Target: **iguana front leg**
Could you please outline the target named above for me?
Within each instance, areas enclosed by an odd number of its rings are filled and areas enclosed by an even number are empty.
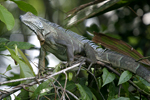
[[[62,40],[59,40],[55,43],[62,45],[63,47],[64,45],[66,49],[67,59],[68,65],[71,66],[71,65],[74,60],[74,55],[73,48],[72,44],[66,42]]]
[[[62,40],[64,37],[58,37],[60,38],[52,36],[47,36],[47,39],[45,39],[49,41],[49,46],[50,44],[52,48],[56,50],[61,48],[58,47],[61,46],[65,47],[63,48],[66,49],[66,53],[68,65],[70,66],[72,62],[74,59],[74,54],[73,47],[71,43],[68,43],[68,41]],[[59,51],[61,51],[60,49],[58,52],[58,55],[62,53]]]

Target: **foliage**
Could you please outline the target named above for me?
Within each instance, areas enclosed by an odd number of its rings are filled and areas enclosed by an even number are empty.
[[[7,49],[6,46],[12,49],[15,49],[15,46],[16,44],[19,49],[24,49],[22,50],[26,49],[30,49],[30,48],[35,46],[29,43],[24,42],[12,41],[7,40],[9,39],[4,38],[0,38],[0,51],[3,51]]]
[[[14,23],[15,23],[13,15],[4,7],[1,5],[0,6],[0,12],[1,16],[0,14],[0,20],[6,24],[8,30],[10,30],[14,27]],[[16,3],[20,9],[26,12],[28,12],[28,11],[33,13],[33,14],[37,15],[37,12],[33,6],[29,4],[22,1],[14,0],[10,0]]]
[[[95,65],[94,65],[89,72],[85,69],[89,66],[83,65],[78,76],[76,76],[77,69],[71,69],[67,71],[61,72],[62,68],[66,69],[64,64],[59,64],[52,70],[47,69],[48,71],[44,73],[41,79],[37,79],[37,77],[31,80],[25,80],[14,83],[16,84],[10,83],[5,84],[16,88],[20,87],[21,91],[19,95],[15,96],[15,99],[21,100],[36,99],[41,100],[54,99],[56,100],[66,98],[72,100],[78,99],[85,100],[146,100],[150,94],[149,89],[150,91],[150,84],[141,78],[135,75],[128,71],[123,72],[119,69],[114,69],[122,74],[120,76],[111,70],[109,70],[97,64],[95,69],[93,69]],[[68,13],[67,20],[65,20],[67,27],[75,27],[74,25],[80,23],[86,19],[96,17],[103,14],[115,9],[115,10],[118,15],[118,21],[114,22],[110,22],[108,23],[117,29],[112,32],[116,32],[115,33],[115,37],[118,32],[118,37],[124,41],[129,43],[136,48],[134,52],[127,52],[132,48],[127,46],[126,42],[122,42],[115,47],[116,40],[118,44],[118,40],[109,37],[105,38],[106,37],[100,37],[102,42],[106,43],[105,45],[111,46],[116,48],[123,49],[127,55],[133,54],[133,58],[137,60],[144,56],[140,55],[142,54],[137,53],[136,49],[140,51],[139,47],[144,48],[141,52],[145,55],[149,53],[143,46],[144,43],[146,47],[150,46],[148,42],[143,42],[138,46],[138,42],[135,43],[135,41],[140,41],[142,36],[147,38],[141,41],[145,41],[150,39],[148,34],[149,32],[149,28],[147,28],[144,35],[142,34],[139,35],[138,39],[133,38],[130,33],[134,30],[135,27],[131,28],[132,24],[128,22],[131,22],[135,19],[131,18],[133,14],[132,13],[127,16],[129,17],[125,16],[121,19],[119,14],[123,12],[120,11],[120,6],[125,8],[130,6],[134,9],[132,5],[136,5],[140,6],[139,1],[131,0],[103,0],[101,1],[93,1],[82,5],[72,10]],[[19,65],[20,71],[20,76],[13,73],[14,77],[9,77],[5,74],[15,68],[10,64],[6,67],[6,71],[0,74],[7,78],[7,80],[35,77],[35,74],[29,61],[24,54],[20,49],[26,50],[27,49],[34,48],[34,45],[25,42],[9,41],[8,39],[0,37],[0,51],[8,50],[10,53],[10,55],[3,55],[11,57],[14,61],[16,65]],[[15,20],[11,11],[8,11],[4,6],[0,4],[0,19],[6,26],[9,31],[14,28]],[[27,12],[29,11],[36,15],[38,14],[36,9],[32,6],[34,5],[26,2],[32,2],[34,1],[29,1],[25,2],[17,0],[10,0],[17,5],[20,10]],[[94,28],[90,27],[86,29],[93,31],[106,33],[111,36],[114,36],[114,35],[110,34],[110,26],[105,26],[102,22],[101,29],[96,30],[95,27],[99,28],[96,24]],[[51,1],[51,6],[57,6],[57,2],[55,5],[55,1]],[[8,93],[0,89],[0,99],[1,95],[6,93]],[[11,97],[9,96],[3,99],[11,99]],[[49,73],[54,76],[49,78]],[[31,84],[35,82],[39,86]],[[138,30],[140,31],[146,29],[142,27],[144,29]],[[67,8],[62,7],[63,10]],[[53,16],[50,13],[49,16]],[[121,26],[126,29],[122,29]],[[54,74],[59,73],[56,75]]]
[[[4,7],[1,5],[0,6],[0,20],[6,24],[8,30],[11,30],[13,28],[15,21],[14,23],[14,18],[10,12]]]

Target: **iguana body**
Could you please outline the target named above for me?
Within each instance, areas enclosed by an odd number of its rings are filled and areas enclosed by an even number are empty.
[[[65,29],[54,23],[49,22],[49,21],[42,18],[36,16],[29,12],[24,15],[20,16],[21,21],[26,25],[32,30],[35,32],[39,39],[41,43],[42,47],[43,50],[52,53],[58,58],[61,60],[65,61],[69,61],[67,62],[70,63],[74,60],[74,55],[79,54],[83,55],[84,57],[85,55],[88,56],[92,61],[92,57],[96,58],[96,60],[106,62],[110,64],[114,67],[117,67],[125,69],[130,71],[138,75],[146,80],[150,83],[150,71],[145,68],[133,59],[132,58],[115,52],[116,51],[106,50],[106,51],[95,44],[91,41],[82,36],[78,35],[78,34],[71,31]],[[45,58],[41,58],[40,63],[44,66],[42,62],[44,59]],[[90,51],[87,50],[91,50],[91,54]]]

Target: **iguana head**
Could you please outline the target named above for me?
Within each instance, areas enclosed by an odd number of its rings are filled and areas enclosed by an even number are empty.
[[[33,31],[34,31],[34,34],[35,32],[41,44],[42,45],[45,41],[45,35],[48,33],[50,33],[50,30],[48,29],[50,29],[48,24],[40,19],[41,18],[34,15],[30,12],[28,12],[25,14],[20,16],[20,18],[21,22],[22,22],[27,26]]]

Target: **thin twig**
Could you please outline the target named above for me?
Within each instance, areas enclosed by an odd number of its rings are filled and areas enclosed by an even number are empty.
[[[62,85],[60,84],[61,83],[54,78],[54,77],[50,77],[54,79],[58,83],[58,85],[60,85],[61,89],[63,91],[63,88]],[[57,93],[60,100],[60,96],[59,96],[58,89],[56,90],[56,86],[54,85],[55,87],[54,87],[57,94]],[[56,94],[55,94],[56,95]],[[55,97],[56,97],[56,96]]]
[[[29,78],[24,78],[13,80],[2,82],[0,82],[0,86],[1,85],[9,83],[19,82],[19,81],[32,80],[36,78],[34,77],[27,77]]]
[[[120,97],[121,87],[123,86],[119,85],[118,97]]]
[[[137,17],[138,15],[130,6],[127,6]]]
[[[64,87],[62,93],[63,91],[61,99],[64,100],[65,96],[65,94],[64,96],[65,92],[67,81],[67,75],[65,71],[64,73],[66,77]]]
[[[69,91],[67,90],[64,91],[68,93],[77,100],[79,100],[79,98]],[[60,87],[56,86],[58,89],[62,87]]]
[[[68,99],[69,100],[70,100],[69,96],[67,95],[66,91],[67,79],[68,79],[67,76],[66,72],[64,72],[66,77],[64,88],[64,92],[66,95]]]
[[[67,75],[65,71],[64,73],[66,77],[64,87],[61,99],[64,100],[65,98],[65,91],[67,83]],[[68,99],[69,99],[69,98],[68,97]]]
[[[57,96],[56,93],[57,95],[56,88],[56,87],[54,83],[52,82],[50,83],[52,83],[55,90],[55,100],[56,100]]]

